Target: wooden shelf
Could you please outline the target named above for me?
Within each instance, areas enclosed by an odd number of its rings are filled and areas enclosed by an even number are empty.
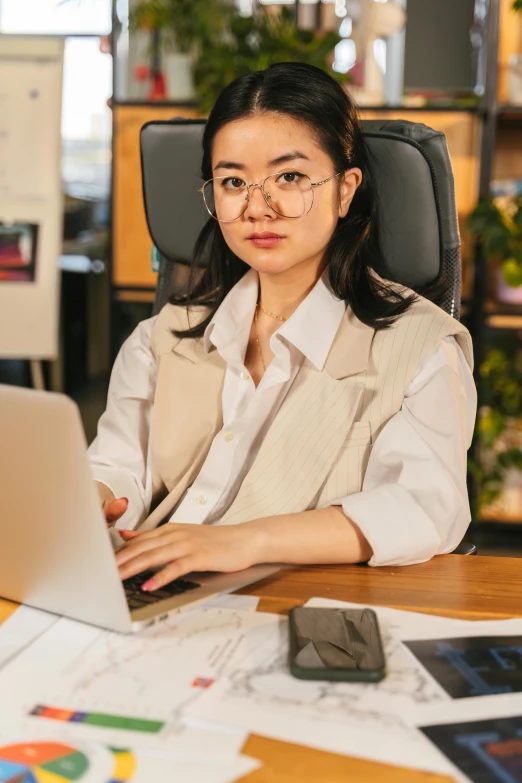
[[[449,104],[445,105],[437,104],[428,104],[421,106],[411,106],[400,104],[396,105],[379,105],[375,106],[369,105],[358,105],[359,111],[363,113],[369,111],[378,113],[395,112],[447,112],[475,114],[481,111],[480,106],[459,106],[455,104]]]
[[[426,105],[413,106],[402,104],[359,105],[358,108],[362,111],[382,112],[395,111],[414,112],[429,111],[477,113],[483,111],[479,105],[471,105],[467,106],[454,103],[442,104],[427,103]],[[113,100],[113,106],[122,107],[168,108],[170,107],[193,108],[197,108],[198,104],[196,101],[187,101],[159,100],[156,101],[133,99],[127,100]],[[519,107],[514,107],[504,106],[502,110],[515,110]]]
[[[478,524],[506,524],[511,525],[515,527],[520,526],[522,531],[522,518],[518,516],[514,516],[501,514],[490,515],[492,514],[479,518]]]
[[[522,316],[493,315],[495,316],[486,316],[486,325],[491,328],[502,330],[522,330]]]
[[[491,299],[486,301],[485,309],[488,314],[497,315],[522,315],[522,303],[518,304],[512,304]]]
[[[501,129],[511,129],[520,128],[522,125],[522,106],[514,106],[504,105],[498,108],[497,118],[499,127]]]
[[[485,322],[488,327],[496,329],[510,329],[517,330],[522,329],[522,305],[509,304],[493,301],[487,301],[485,309]]]
[[[163,108],[197,108],[198,105],[196,101],[186,101],[158,100],[157,101],[141,100],[136,99],[134,100],[113,100],[112,105],[118,107],[124,106],[125,107],[136,107]]]
[[[121,302],[142,303],[154,303],[155,299],[155,289],[148,290],[146,289],[114,289],[114,300]]]
[[[510,115],[522,117],[522,106],[507,104],[502,104],[504,105],[499,105],[497,109],[499,116]]]
[[[485,306],[485,323],[489,328],[511,330],[522,330],[522,305],[511,305],[494,301],[488,301]],[[461,304],[461,317],[466,317],[472,314],[472,303],[468,300],[463,300]]]

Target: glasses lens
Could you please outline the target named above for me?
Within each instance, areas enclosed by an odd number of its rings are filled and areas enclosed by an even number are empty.
[[[206,183],[204,187],[204,197],[207,208],[214,218],[221,221],[231,221],[235,220],[241,216],[245,210],[247,205],[247,189],[245,183],[240,178],[230,177],[218,177]]]
[[[295,218],[302,217],[310,211],[313,203],[313,188],[309,177],[296,171],[287,171],[269,176],[264,184],[265,192],[269,198],[270,205],[279,215],[289,218]]]

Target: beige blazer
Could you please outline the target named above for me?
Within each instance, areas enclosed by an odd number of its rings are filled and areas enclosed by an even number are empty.
[[[234,524],[270,515],[292,513],[326,506],[330,500],[360,491],[372,445],[382,428],[400,409],[411,381],[424,357],[448,335],[456,338],[470,366],[473,362],[471,338],[465,327],[427,300],[419,297],[412,306],[390,329],[376,331],[360,322],[348,307],[335,337],[323,370],[319,371],[305,359],[259,450],[258,454],[235,499],[219,524]],[[152,348],[158,367],[152,429],[153,495],[155,508],[139,529],[151,529],[171,515],[200,472],[213,440],[222,427],[222,393],[226,364],[214,347],[206,354],[202,338],[178,340],[171,330],[188,327],[189,318],[184,308],[167,305],[159,315],[152,332]],[[191,310],[190,324],[204,318],[206,311],[200,308]]]

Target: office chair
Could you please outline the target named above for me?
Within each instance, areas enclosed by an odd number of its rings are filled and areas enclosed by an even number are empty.
[[[381,244],[388,267],[387,275],[408,287],[425,288],[445,278],[446,292],[442,300],[436,303],[458,320],[460,312],[461,265],[460,242],[452,169],[444,134],[422,124],[399,120],[372,120],[362,122],[363,133],[370,152],[371,164],[379,199]],[[144,202],[149,232],[160,256],[154,313],[159,312],[172,294],[186,291],[190,261],[197,236],[209,217],[198,191],[200,187],[201,138],[205,120],[175,119],[168,121],[151,121],[141,129],[141,154]],[[453,553],[460,554],[476,554],[476,546],[464,540]]]

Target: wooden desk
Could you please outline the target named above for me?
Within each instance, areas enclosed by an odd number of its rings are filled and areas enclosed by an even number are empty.
[[[285,613],[293,606],[300,605],[317,596],[417,611],[467,619],[502,619],[522,615],[522,560],[516,558],[470,557],[447,555],[416,566],[372,569],[366,566],[331,567],[310,567],[288,570],[240,591],[241,593],[261,596],[259,610]],[[242,779],[247,783],[426,783],[450,783],[451,778],[323,752],[251,735],[244,748],[245,754],[261,759],[264,767]]]
[[[365,566],[304,567],[284,571],[240,591],[244,594],[261,596],[259,610],[285,613],[293,606],[299,605],[316,596],[392,607],[467,619],[501,619],[522,615],[522,560],[514,558],[448,556],[436,558],[428,563],[409,567],[372,569]],[[244,747],[245,754],[262,760],[264,767],[242,779],[242,783],[368,783],[450,783],[450,778],[425,772],[410,770],[328,753],[252,735]],[[0,599],[0,623],[17,607]]]

